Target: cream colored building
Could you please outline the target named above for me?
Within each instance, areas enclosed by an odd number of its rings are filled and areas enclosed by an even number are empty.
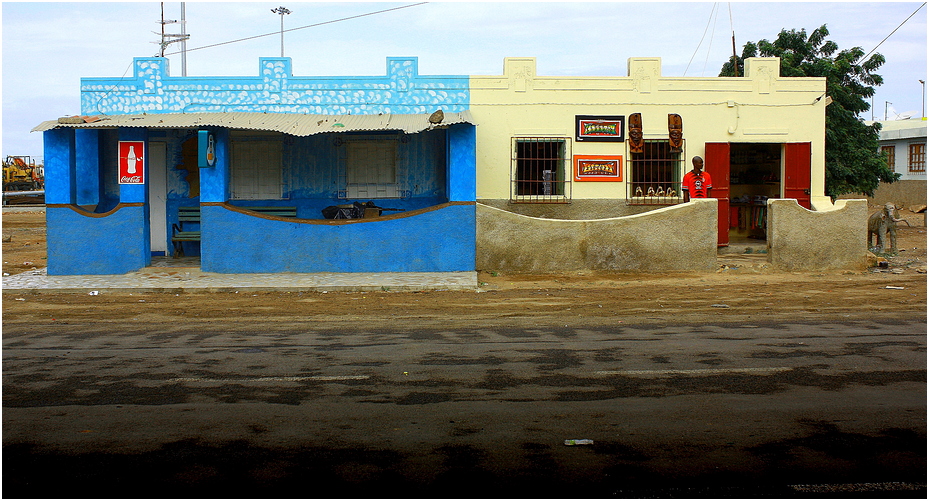
[[[506,58],[502,75],[470,77],[471,111],[477,125],[476,177],[478,202],[523,214],[568,219],[585,219],[638,213],[681,202],[680,178],[690,169],[692,156],[704,157],[715,184],[711,196],[722,200],[720,218],[729,218],[733,209],[722,204],[778,198],[796,198],[807,208],[828,209],[832,205],[824,190],[825,92],[826,78],[787,78],[779,76],[779,58],[752,58],[745,61],[745,77],[663,77],[660,58],[629,58],[626,77],[573,77],[537,75],[535,58]],[[611,140],[586,141],[578,135],[578,117],[621,117],[622,135]],[[574,175],[578,160],[604,157],[620,167],[616,176],[589,180]],[[630,150],[628,120],[633,113],[641,113],[644,141],[662,150],[633,156]],[[668,152],[669,118],[673,114],[682,117],[683,145],[681,152]],[[526,160],[525,149],[554,150],[543,154],[545,160]],[[551,173],[526,172],[528,163],[541,162],[539,170]],[[740,232],[736,214],[734,231]]]

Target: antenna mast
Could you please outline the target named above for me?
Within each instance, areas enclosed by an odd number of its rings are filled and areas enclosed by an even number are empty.
[[[169,34],[165,33],[165,25],[179,22],[175,20],[165,20],[164,15],[164,3],[161,1],[161,32],[152,32],[160,37],[160,42],[152,42],[159,45],[159,51],[156,57],[164,57],[165,48],[174,43],[182,42],[182,75],[186,77],[186,41],[190,38],[189,34],[184,33],[178,34]],[[185,3],[182,3],[182,9],[181,32],[186,31],[185,7]]]

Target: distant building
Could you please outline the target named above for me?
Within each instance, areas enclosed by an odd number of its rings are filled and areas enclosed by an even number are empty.
[[[875,204],[883,204],[889,202],[906,207],[913,205],[926,204],[926,155],[927,121],[919,119],[878,121],[882,127],[879,140],[880,150],[887,158],[888,166],[896,173],[901,174],[900,180],[890,184],[882,183],[870,201]],[[871,124],[876,122],[865,122]]]

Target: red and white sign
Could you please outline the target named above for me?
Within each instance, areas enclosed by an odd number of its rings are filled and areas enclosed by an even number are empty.
[[[119,141],[119,161],[118,168],[119,184],[144,184],[145,176],[145,161],[144,157],[145,145],[145,141]]]

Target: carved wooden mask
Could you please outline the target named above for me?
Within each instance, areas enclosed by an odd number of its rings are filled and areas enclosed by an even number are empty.
[[[641,113],[634,113],[629,115],[629,142],[630,152],[635,153],[642,153],[644,146],[642,120]]]
[[[682,152],[683,134],[683,128],[681,115],[676,114],[668,114],[669,140],[670,146],[672,152]]]

